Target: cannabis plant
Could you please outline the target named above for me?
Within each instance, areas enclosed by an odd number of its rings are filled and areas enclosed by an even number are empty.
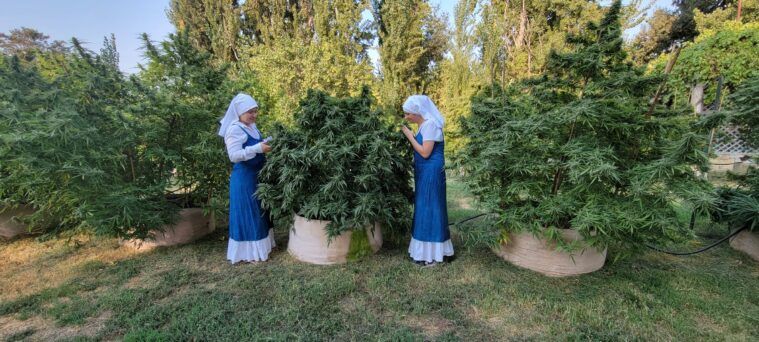
[[[498,215],[496,225],[473,228],[469,235],[491,243],[506,242],[510,232],[529,231],[557,242],[560,248],[573,248],[560,240],[557,229],[575,229],[592,246],[638,247],[645,242],[669,240],[688,233],[677,219],[676,206],[688,203],[703,211],[712,203],[709,185],[694,175],[694,168],[706,169],[705,136],[692,130],[694,117],[681,108],[668,108],[659,104],[650,109],[650,100],[663,80],[661,76],[647,75],[629,63],[623,47],[620,24],[620,1],[615,1],[599,24],[591,23],[578,35],[568,37],[567,42],[573,49],[567,53],[550,53],[542,75],[506,88],[495,85],[482,90],[472,100],[472,115],[462,121],[462,130],[469,144],[455,156],[455,163],[465,171],[465,181],[485,206]]]
[[[377,221],[386,229],[398,229],[410,225],[410,201],[412,194],[410,186],[411,158],[408,143],[404,141],[401,134],[383,119],[382,112],[372,109],[373,100],[367,87],[359,97],[334,98],[321,91],[310,90],[301,102],[293,128],[278,126],[273,130],[272,153],[267,155],[267,162],[261,173],[258,194],[264,205],[281,224],[289,226],[294,214],[313,219],[332,221],[327,228],[327,233],[331,237],[352,229],[362,229]]]
[[[130,104],[133,100],[131,87],[118,70],[115,58],[109,58],[116,47],[107,42],[103,52],[96,54],[86,50],[74,39],[74,52],[60,60],[59,70],[53,78],[43,77],[33,64],[23,64],[15,57],[4,57],[0,67],[0,123],[0,199],[7,205],[27,204],[37,209],[28,222],[30,229],[44,228],[48,234],[86,230],[108,235],[127,236],[144,236],[148,229],[171,221],[173,213],[169,212],[162,196],[156,196],[155,187],[135,172],[134,165],[141,163],[134,159],[138,145],[134,132],[135,124],[129,117]],[[146,168],[153,167],[147,161]]]
[[[135,120],[139,123],[137,135],[141,144],[140,159],[148,159],[156,166],[151,169],[144,169],[140,172],[150,178],[160,180],[164,186],[164,195],[175,198],[181,193],[180,207],[202,207],[218,211],[227,207],[229,170],[231,166],[223,142],[217,135],[219,118],[223,115],[232,97],[238,92],[247,90],[238,88],[229,78],[229,65],[217,65],[209,53],[200,51],[191,45],[187,31],[169,35],[168,39],[157,44],[150,41],[146,34],[142,37],[148,61],[135,81],[139,85],[141,100],[134,112]]]

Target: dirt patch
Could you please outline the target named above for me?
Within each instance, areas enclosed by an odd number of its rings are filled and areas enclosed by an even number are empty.
[[[57,326],[53,320],[35,316],[25,320],[21,320],[8,316],[0,317],[0,340],[6,340],[14,336],[23,335],[25,340],[44,341],[52,341],[66,339],[83,336],[90,337],[94,337],[98,335],[112,315],[112,311],[105,311],[96,317],[88,318],[84,324],[75,326],[67,326],[63,327]]]
[[[38,242],[33,239],[22,239],[8,243],[0,244],[0,286],[3,290],[0,294],[0,301],[12,300],[50,288],[56,287],[75,277],[84,265],[91,262],[114,263],[118,261],[132,257],[143,252],[119,246],[115,239],[93,239],[83,236],[73,238],[72,241],[61,240]]]
[[[709,317],[703,313],[699,313],[694,317],[697,324],[698,329],[702,331],[708,331],[715,332],[719,334],[724,336],[726,332],[725,327],[718,324],[713,318]]]
[[[471,203],[472,199],[467,197],[460,197],[456,199],[456,204],[457,204],[459,208],[468,210],[471,209],[472,209]]]
[[[406,317],[405,320],[406,325],[414,329],[421,330],[425,337],[425,339],[434,339],[447,332],[452,330],[454,326],[450,320],[434,315],[428,315],[426,316],[422,316]]]
[[[146,288],[146,284],[148,280],[147,276],[142,273],[138,275],[129,279],[123,286],[127,289],[142,289]]]
[[[529,339],[546,334],[546,327],[539,324],[534,324],[525,319],[538,314],[534,303],[524,302],[514,302],[512,306],[505,306],[500,308],[495,311],[488,310],[484,310],[475,306],[469,307],[467,311],[468,318],[475,322],[480,322],[496,336],[504,336],[521,337]]]

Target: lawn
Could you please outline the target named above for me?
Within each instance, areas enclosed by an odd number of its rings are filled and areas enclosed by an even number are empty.
[[[484,248],[457,249],[457,259],[448,265],[422,269],[408,261],[405,242],[388,242],[375,257],[341,266],[316,266],[297,262],[285,252],[287,231],[280,229],[277,233],[278,248],[267,263],[256,265],[230,265],[225,261],[226,235],[223,229],[192,245],[138,252],[118,245],[114,239],[79,238],[39,242],[29,238],[0,244],[0,339],[13,340],[241,340],[683,340],[759,340],[759,264],[724,245],[692,257],[674,257],[652,252],[606,265],[601,271],[588,275],[559,279],[549,278],[509,265]],[[460,183],[450,182],[448,194],[451,222],[478,212]],[[698,241],[678,248],[688,249],[700,246]],[[454,243],[460,246],[457,235],[454,229]]]

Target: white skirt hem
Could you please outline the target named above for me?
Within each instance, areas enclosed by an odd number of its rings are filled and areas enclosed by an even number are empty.
[[[443,242],[429,242],[417,240],[412,237],[408,251],[412,259],[416,261],[437,262],[442,262],[445,255],[446,256],[450,256],[454,255],[453,246],[450,239]]]
[[[256,241],[237,241],[231,238],[229,240],[227,255],[227,259],[233,264],[242,261],[250,262],[255,261],[267,261],[272,248],[276,246],[273,236],[273,231],[271,228],[267,237]]]

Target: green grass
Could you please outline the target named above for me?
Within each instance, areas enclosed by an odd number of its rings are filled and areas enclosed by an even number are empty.
[[[225,261],[226,239],[223,231],[192,245],[160,249],[110,261],[92,260],[77,264],[68,280],[18,296],[3,296],[0,305],[0,336],[10,340],[39,339],[44,329],[65,340],[287,340],[618,340],[755,340],[759,339],[759,264],[724,245],[697,256],[681,258],[652,253],[610,264],[594,274],[562,279],[549,278],[509,265],[486,249],[457,249],[457,259],[449,265],[421,269],[407,260],[405,242],[388,242],[376,256],[341,266],[317,266],[297,262],[284,251],[288,232],[281,230],[276,233],[280,249],[273,252],[271,261],[258,265],[230,265]],[[451,182],[448,188],[449,214],[452,223],[477,212],[475,208],[461,208],[467,193],[460,184]],[[110,241],[90,241],[78,249],[66,249],[64,254],[51,247],[50,254],[63,260]],[[15,249],[15,245],[29,242],[0,243],[0,258]],[[30,326],[3,333],[3,321]],[[0,276],[12,281],[14,276],[0,271]],[[40,263],[46,256],[32,260]]]

